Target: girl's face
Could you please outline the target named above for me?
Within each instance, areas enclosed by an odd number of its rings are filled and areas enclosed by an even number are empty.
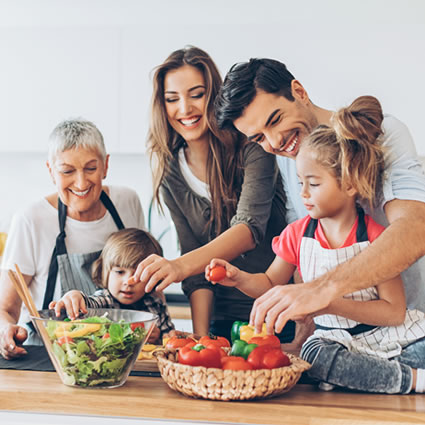
[[[187,65],[177,69],[169,71],[164,78],[164,97],[168,121],[174,130],[184,138],[186,142],[197,141],[204,137],[208,132],[207,121],[205,116],[206,108],[206,87],[203,75],[197,68]]]
[[[102,189],[102,180],[106,177],[108,166],[108,156],[105,162],[98,152],[93,151],[82,148],[72,149],[57,154],[52,164],[47,162],[48,168],[61,200],[67,207],[67,212],[68,216],[74,219],[82,221],[91,221],[100,218],[98,215],[101,208],[100,196]]]
[[[310,216],[315,219],[326,218],[334,218],[349,208],[353,208],[355,197],[355,191],[352,189],[345,190],[340,187],[336,177],[323,166],[316,161],[314,153],[308,147],[300,150],[296,158],[296,163],[297,173],[301,187],[301,196]]]
[[[136,270],[132,268],[126,268],[115,266],[113,266],[109,274],[108,283],[108,289],[113,297],[122,304],[129,305],[134,303],[141,299],[145,294],[145,284],[143,284],[139,281],[135,284],[130,278]]]

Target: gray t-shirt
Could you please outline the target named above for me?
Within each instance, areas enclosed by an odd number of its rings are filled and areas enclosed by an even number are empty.
[[[284,192],[279,171],[274,156],[266,153],[261,147],[252,143],[248,143],[243,148],[243,179],[239,182],[240,192],[236,213],[227,227],[242,223],[246,224],[251,230],[256,247],[235,259],[232,263],[241,269],[253,273],[264,272],[272,262],[275,256],[271,248],[271,241],[273,237],[279,234],[286,225]],[[206,244],[216,237],[208,225],[211,211],[211,204],[209,200],[200,196],[191,189],[184,178],[179,167],[178,153],[170,165],[170,170],[161,187],[161,193],[176,227],[182,254],[189,252]],[[213,320],[247,320],[254,300],[238,290],[218,285],[211,285],[202,274],[185,279],[182,283],[183,290],[188,297],[195,290],[206,287],[215,293]]]
[[[385,160],[385,167],[382,191],[378,195],[378,206],[372,210],[366,204],[362,206],[367,214],[371,215],[374,220],[384,226],[389,226],[385,214],[384,205],[393,199],[425,201],[425,175],[420,161],[418,157],[412,137],[407,127],[395,117],[385,114],[382,126],[384,133],[381,137],[383,145],[387,148]],[[308,215],[301,199],[299,181],[297,177],[295,160],[284,157],[277,157],[278,165],[282,175],[287,199],[287,217],[288,223]],[[407,305],[410,309],[418,309],[425,312],[425,257],[423,257],[401,274],[405,285]]]

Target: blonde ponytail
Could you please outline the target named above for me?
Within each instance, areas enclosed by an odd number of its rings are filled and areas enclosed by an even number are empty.
[[[372,206],[374,202],[381,183],[382,172],[384,168],[384,153],[379,136],[383,133],[381,127],[383,119],[382,109],[378,100],[371,96],[363,96],[356,99],[350,106],[338,110],[333,116],[331,120],[332,127],[320,126],[308,137],[306,145],[314,149],[317,154],[317,160],[327,167],[331,169],[339,181],[342,187],[350,186],[355,188],[360,198],[366,201]]]

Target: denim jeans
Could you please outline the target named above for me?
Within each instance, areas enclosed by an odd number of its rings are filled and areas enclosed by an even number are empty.
[[[425,337],[404,348],[400,355],[389,360],[367,355],[351,352],[344,346],[336,342],[317,337],[308,341],[302,346],[301,357],[312,365],[307,374],[312,378],[338,386],[360,391],[393,394],[406,394],[410,392],[412,387],[412,368],[420,368],[425,369]]]

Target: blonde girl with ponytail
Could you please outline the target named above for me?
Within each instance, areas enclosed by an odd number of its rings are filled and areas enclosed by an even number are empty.
[[[296,267],[305,283],[313,280],[356,255],[371,244],[383,232],[384,227],[376,223],[361,207],[371,208],[380,200],[385,151],[381,144],[383,114],[379,100],[370,96],[363,96],[333,115],[330,126],[319,125],[304,141],[296,158],[296,164],[302,198],[309,215],[287,226],[271,243],[277,258],[264,274],[250,275],[221,260],[213,260],[210,265],[222,264],[227,268],[227,277],[220,284],[236,287],[247,295],[258,297],[273,286],[286,284]],[[318,381],[320,389],[330,390],[337,386],[368,392],[393,393],[425,392],[425,314],[417,310],[407,310],[402,277],[397,276],[370,288],[358,290],[334,301],[314,319],[316,330],[302,346],[301,356],[313,365],[308,374]]]

